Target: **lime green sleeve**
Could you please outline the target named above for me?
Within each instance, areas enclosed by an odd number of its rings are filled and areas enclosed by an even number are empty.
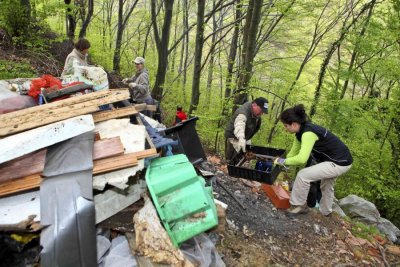
[[[301,143],[296,140],[299,144],[300,148],[296,150],[298,151],[297,155],[293,149],[296,143],[294,143],[292,148],[287,157],[285,163],[287,165],[301,165],[305,164],[310,156],[312,150],[315,143],[318,139],[318,136],[312,132],[304,132],[301,138]]]
[[[294,156],[297,155],[300,150],[301,146],[301,144],[297,139],[295,135],[294,138],[292,146],[290,151],[286,156],[286,158],[289,158]]]

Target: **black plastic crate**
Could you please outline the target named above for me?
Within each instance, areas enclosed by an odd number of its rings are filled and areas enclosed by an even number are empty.
[[[232,165],[228,165],[228,172],[230,176],[234,177],[238,177],[263,183],[269,184],[273,184],[279,174],[282,170],[282,166],[273,166],[271,171],[262,171],[245,167],[239,166],[235,166],[243,159],[244,155],[239,153],[232,161]],[[282,157],[286,151],[282,149],[279,149],[266,147],[247,145],[246,147],[246,151],[252,152],[256,154],[273,157]]]

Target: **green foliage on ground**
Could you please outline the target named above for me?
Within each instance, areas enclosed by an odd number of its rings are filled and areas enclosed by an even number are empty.
[[[35,71],[31,66],[29,62],[25,60],[17,61],[1,60],[0,58],[0,80],[5,79],[23,78],[28,77],[33,77],[36,75]]]
[[[351,224],[351,231],[354,236],[369,240],[369,241],[374,242],[376,242],[375,241],[374,237],[378,236],[382,237],[382,233],[378,230],[378,228],[372,225],[367,225],[361,222],[355,221],[350,219],[346,217],[347,219]]]

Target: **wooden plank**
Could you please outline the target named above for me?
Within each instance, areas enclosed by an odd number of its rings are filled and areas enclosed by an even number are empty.
[[[45,110],[26,116],[18,116],[14,118],[10,119],[3,120],[2,128],[1,126],[0,130],[0,136],[3,136],[19,132],[37,127],[69,118],[98,111],[98,106],[123,100],[130,96],[125,92],[108,96],[110,97],[92,100],[81,103],[55,109]],[[0,122],[1,124],[1,117]]]
[[[122,155],[124,154],[124,149],[123,145],[119,136],[118,137],[108,138],[99,140],[94,142],[93,155],[93,160],[97,160],[115,156]]]
[[[83,115],[78,113],[82,113],[81,109],[91,108],[91,110],[85,111],[85,114],[93,112],[98,111],[98,106],[107,104],[123,100],[128,96],[126,93],[122,94],[118,93],[111,93],[106,97],[104,97],[73,104],[53,109],[47,109],[37,112],[31,114],[27,116],[21,116],[10,119],[3,121],[4,122],[3,126],[9,126],[14,125],[20,121],[23,123],[26,122],[33,122],[38,120],[49,119],[47,116],[51,116],[51,119],[55,120],[57,116],[72,116]]]
[[[4,120],[15,117],[24,116],[28,116],[31,114],[45,110],[52,110],[71,105],[83,102],[108,96],[112,94],[109,90],[104,90],[102,91],[94,92],[89,94],[73,97],[66,99],[43,105],[33,107],[4,114],[0,115],[0,124],[4,124]]]
[[[41,178],[40,174],[35,174],[29,176],[17,179],[3,183],[0,184],[0,196],[3,196],[23,191],[31,189],[38,188],[43,179],[44,178]]]
[[[36,152],[34,152],[24,156],[2,164],[0,164],[0,182],[3,182],[23,177],[42,172],[45,164],[46,149],[43,149]]]
[[[130,116],[138,113],[138,112],[134,106],[129,106],[122,108],[113,110],[97,112],[93,114],[92,113],[93,117],[95,123],[112,119]]]
[[[108,158],[98,160],[94,161],[93,171],[93,175],[96,175],[108,172],[135,166],[139,163],[136,156],[129,153],[130,154],[126,154],[119,156]]]
[[[129,153],[132,155],[136,156],[138,160],[139,159],[142,159],[150,157],[157,156],[158,154],[157,150],[154,148],[150,148],[152,149],[149,149],[137,152]]]
[[[123,155],[94,161],[93,175],[109,172],[129,167],[136,166],[138,163],[136,156],[131,154],[125,154]],[[38,188],[43,179],[39,173],[25,177],[2,183],[0,183],[0,196],[3,196],[31,189]]]
[[[150,148],[155,148],[154,144],[153,144],[152,140],[149,135],[147,131],[147,130],[145,131],[146,139],[147,143],[149,144]],[[144,126],[143,122],[139,114],[137,114],[136,117],[137,121],[140,125]]]
[[[151,111],[155,111],[157,110],[156,105],[148,105],[144,103],[140,104],[136,104],[132,106],[138,111],[141,111],[146,110]]]
[[[72,118],[41,127],[18,134],[13,135],[2,139],[0,139],[0,146],[2,151],[0,154],[0,163],[2,163],[22,156],[54,144],[71,138],[80,135],[80,134],[94,130],[94,123],[91,115],[85,115],[73,118]]]
[[[2,164],[0,164],[0,183],[12,180],[39,173],[43,171],[45,162],[46,148],[38,151],[13,160]],[[120,137],[114,137],[112,138],[108,138],[97,141],[94,142],[93,155],[93,160],[103,159],[104,158],[116,156],[124,154],[124,148],[121,141]]]
[[[0,128],[0,137],[7,136],[12,134],[16,134],[28,130],[33,130],[38,127],[47,125],[51,123],[55,123],[67,119],[78,116],[87,114],[99,110],[98,106],[92,106],[81,109],[77,110],[74,114],[68,113],[59,113],[59,115],[53,116],[47,114],[43,117],[48,119],[39,119],[32,121],[25,121],[16,122],[16,124],[12,126],[7,126]]]

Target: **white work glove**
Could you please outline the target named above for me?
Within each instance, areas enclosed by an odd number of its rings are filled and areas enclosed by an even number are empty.
[[[238,145],[240,149],[244,152],[246,152],[246,140],[244,138],[240,138],[238,141]]]
[[[137,85],[134,81],[133,83],[129,83],[128,87],[129,86],[131,88],[135,88]]]
[[[125,78],[121,81],[126,84],[128,82],[129,78]]]

